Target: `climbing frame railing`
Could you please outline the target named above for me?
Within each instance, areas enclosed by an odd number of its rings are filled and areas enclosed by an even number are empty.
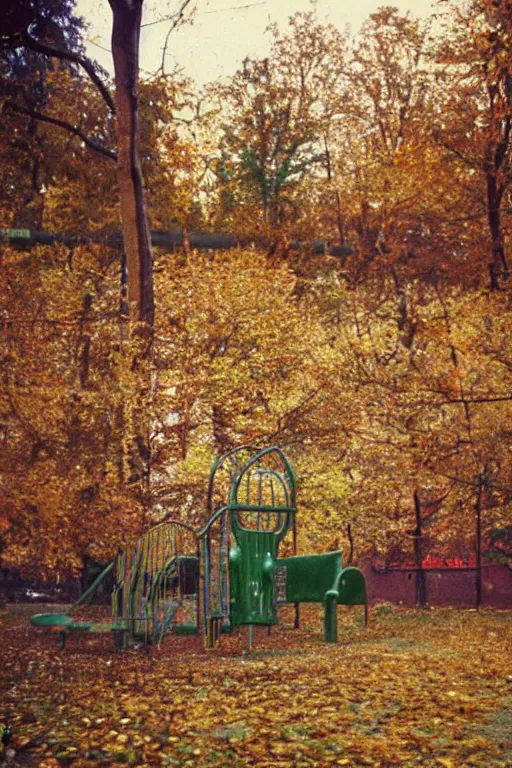
[[[116,625],[125,627],[130,637],[145,642],[158,641],[171,625],[183,620],[178,618],[179,613],[194,596],[197,606],[198,578],[198,551],[196,533],[192,527],[179,521],[170,520],[162,523],[149,530],[119,554],[115,562],[112,603],[113,615]],[[197,608],[195,621],[197,624]]]
[[[203,619],[207,646],[213,646],[220,631],[231,627],[233,618],[231,603],[235,593],[230,582],[230,552],[235,544],[234,529],[270,534],[280,540],[289,528],[295,526],[295,483],[291,467],[278,447],[260,450],[245,445],[227,452],[214,465],[209,478],[207,505],[210,520],[198,535],[200,551],[201,575],[201,615]]]

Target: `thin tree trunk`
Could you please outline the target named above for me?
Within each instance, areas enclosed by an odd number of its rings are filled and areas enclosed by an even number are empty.
[[[349,552],[347,560],[347,566],[345,567],[351,566],[353,558],[354,548],[354,544],[351,526],[351,523],[347,523],[347,535],[349,542]]]
[[[416,603],[425,608],[427,604],[425,574],[423,565],[422,536],[423,538],[422,528],[421,505],[417,489],[414,493],[414,501],[416,526],[414,532],[414,548],[416,571]]]
[[[345,243],[346,238],[344,221],[342,212],[341,201],[341,195],[339,189],[336,189],[336,205],[337,221],[337,225],[339,237],[339,244],[342,245]]]
[[[339,244],[342,245],[345,243],[345,229],[341,204],[341,197],[339,189],[336,189],[335,193],[336,205],[336,215],[338,232]],[[333,179],[331,158],[326,135],[324,137],[324,141],[326,164],[327,177],[329,184],[332,184]]]
[[[478,610],[481,606],[482,592],[482,580],[481,557],[481,514],[483,489],[485,481],[485,476],[480,475],[478,478],[478,486],[477,497],[475,505],[476,542],[476,561],[475,584],[475,606]]]

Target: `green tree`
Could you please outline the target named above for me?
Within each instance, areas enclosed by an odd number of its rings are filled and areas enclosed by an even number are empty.
[[[236,204],[240,211],[253,208],[259,215],[262,227],[276,228],[286,222],[300,220],[301,212],[295,192],[304,177],[325,161],[322,137],[328,123],[338,108],[342,90],[345,38],[334,27],[319,25],[312,13],[298,13],[290,19],[288,33],[282,36],[275,27],[271,27],[272,43],[269,56],[261,60],[246,58],[242,67],[225,86],[217,86],[216,90],[223,104],[223,129],[221,163],[219,167],[225,186],[227,179],[236,190]]]

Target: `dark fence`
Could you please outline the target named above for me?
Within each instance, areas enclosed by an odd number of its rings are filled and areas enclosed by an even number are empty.
[[[432,568],[424,569],[426,589],[426,601],[432,605],[447,605],[463,607],[474,607],[476,603],[476,588],[477,568]],[[386,602],[414,606],[416,599],[416,582],[417,570],[413,568],[380,570],[368,564],[363,568],[367,582],[369,603]],[[87,585],[76,581],[67,583],[58,587],[23,581],[19,577],[0,568],[0,607],[3,602],[73,602]],[[512,570],[505,565],[482,565],[481,607],[512,608]],[[109,585],[103,595],[99,596],[99,602],[110,602]]]
[[[426,589],[427,604],[466,607],[475,607],[477,598],[477,568],[460,568],[424,569]],[[363,569],[367,580],[369,603],[384,602],[398,603],[407,606],[414,606],[416,601],[416,587],[417,569],[411,568],[380,570],[368,565]],[[505,565],[482,565],[481,607],[512,608],[512,570]]]

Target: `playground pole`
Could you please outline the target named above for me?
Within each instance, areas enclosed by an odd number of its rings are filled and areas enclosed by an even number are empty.
[[[293,537],[293,555],[295,556],[297,553],[297,534],[296,519],[297,513],[295,512],[293,520],[293,531],[292,529]],[[300,603],[296,602],[294,605],[295,611],[294,624],[294,628],[299,630],[300,626]]]

